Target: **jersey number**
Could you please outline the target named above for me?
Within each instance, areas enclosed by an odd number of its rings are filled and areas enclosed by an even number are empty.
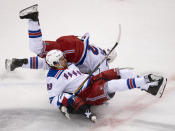
[[[100,53],[105,56],[106,54],[104,52],[101,48],[96,48],[97,47],[91,46],[91,45],[88,45],[88,50],[91,50],[94,55],[98,55],[100,50]],[[99,49],[99,50],[98,49]]]
[[[47,86],[47,90],[51,90],[52,88],[52,83],[48,83]]]
[[[98,55],[99,53],[98,49],[96,47],[89,45],[88,46],[88,50],[91,50],[94,55]]]

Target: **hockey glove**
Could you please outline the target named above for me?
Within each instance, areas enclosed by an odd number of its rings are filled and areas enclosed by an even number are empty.
[[[117,55],[117,54],[116,50],[113,50],[110,55],[109,55],[107,59],[108,63],[111,63],[116,59]],[[110,49],[106,49],[104,50],[105,54],[108,54],[110,51]]]
[[[84,105],[86,108],[86,103],[85,102],[81,97],[73,95],[71,95],[67,93],[63,93],[61,96],[60,98],[59,96],[59,103],[61,103],[61,105],[62,105],[70,109],[70,108],[74,110],[73,112],[79,113],[83,112],[81,111],[84,110]]]

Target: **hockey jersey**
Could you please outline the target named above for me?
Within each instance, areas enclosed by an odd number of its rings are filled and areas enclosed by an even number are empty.
[[[47,76],[47,88],[49,96],[50,102],[52,104],[56,107],[60,105],[62,103],[63,95],[64,93],[69,94],[73,94],[75,90],[79,87],[86,78],[89,75],[85,74],[82,74],[79,70],[74,64],[70,64],[66,70],[62,70],[50,69]],[[82,88],[82,90],[88,86],[89,81],[87,81]],[[72,95],[69,95],[65,97],[69,97]]]
[[[72,36],[64,36],[59,38],[55,41],[43,41],[43,52],[40,54],[38,55],[41,57],[45,57],[48,51],[55,49],[62,50],[60,51],[64,52],[66,59],[70,62],[72,62],[76,64],[77,66],[79,63],[83,63],[83,62],[85,58],[85,56],[87,52],[88,43],[89,36],[85,37],[85,39],[84,40],[80,40],[77,36],[70,35]]]

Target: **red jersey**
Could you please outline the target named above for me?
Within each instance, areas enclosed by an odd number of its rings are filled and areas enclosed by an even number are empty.
[[[69,62],[72,62],[78,65],[79,64],[83,63],[84,60],[86,55],[88,43],[88,40],[84,41],[81,40],[75,36],[71,35],[72,36],[64,36],[59,38],[55,41],[44,41],[43,44],[43,48],[44,46],[42,54],[38,55],[43,58],[44,58],[49,51],[55,49],[61,50],[64,54],[66,58]]]

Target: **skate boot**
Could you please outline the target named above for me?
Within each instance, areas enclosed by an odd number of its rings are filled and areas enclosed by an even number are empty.
[[[19,67],[22,67],[23,64],[27,64],[28,63],[28,59],[27,58],[21,59],[11,58],[13,59],[6,59],[5,62],[5,67],[7,71],[12,71]]]
[[[93,113],[91,111],[88,107],[83,114],[86,118],[88,118],[91,122],[95,123],[97,120],[96,115]]]
[[[70,120],[69,112],[67,108],[67,107],[61,105],[59,108],[61,112],[66,118]]]
[[[35,4],[35,5],[28,7],[24,9],[19,12],[19,15],[21,19],[30,19],[34,21],[39,21],[38,16],[39,14],[37,10],[38,6],[38,4]]]
[[[153,95],[160,97],[162,97],[164,90],[166,86],[167,80],[167,78],[164,78],[164,77],[151,74],[147,75],[145,77],[146,82],[148,83],[152,83],[155,82],[153,83],[157,82],[157,84],[156,85],[152,85],[150,84],[149,88],[148,89],[147,91],[146,89],[147,92]]]

